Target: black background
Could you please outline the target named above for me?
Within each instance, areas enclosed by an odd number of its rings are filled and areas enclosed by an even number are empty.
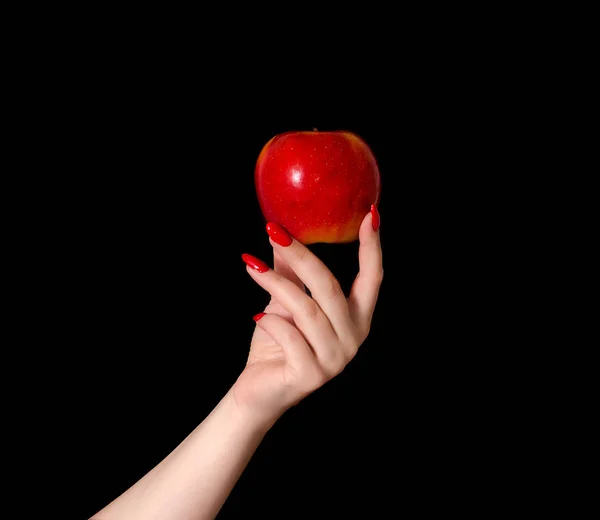
[[[22,188],[2,192],[16,210],[7,212],[5,231],[18,237],[4,252],[22,264],[4,274],[18,288],[4,321],[18,331],[5,347],[6,407],[16,414],[2,424],[20,443],[5,442],[6,458],[17,461],[17,472],[6,471],[11,484],[28,494],[16,504],[24,511],[39,505],[45,515],[86,519],[155,466],[209,413],[243,368],[254,323],[251,318],[266,303],[266,295],[248,277],[239,256],[245,251],[267,259],[270,252],[252,185],[255,159],[265,142],[278,132],[297,129],[349,129],[366,138],[379,161],[382,177],[381,213],[385,276],[370,335],[355,360],[338,377],[289,412],[272,428],[226,503],[219,518],[421,517],[452,513],[480,518],[546,505],[555,506],[574,471],[557,471],[557,446],[574,459],[568,450],[578,445],[552,433],[573,422],[555,414],[559,404],[570,410],[582,395],[566,400],[569,370],[561,366],[582,323],[564,322],[562,310],[576,305],[578,299],[558,297],[563,274],[565,288],[578,285],[562,256],[581,260],[554,235],[570,236],[579,223],[568,224],[568,202],[580,199],[581,184],[573,195],[562,193],[574,171],[572,154],[562,139],[578,130],[574,123],[563,124],[560,115],[576,114],[580,97],[563,90],[563,82],[579,85],[561,68],[564,34],[560,23],[539,23],[552,13],[505,9],[490,11],[424,5],[396,11],[358,10],[290,5],[290,11],[226,6],[223,14],[215,3],[188,11],[153,9],[34,10],[14,24],[9,56],[19,67],[6,73],[6,106],[18,116],[7,124],[6,147],[17,159],[4,175]],[[356,273],[355,245],[314,248],[346,284]]]
[[[476,509],[478,501],[499,491],[493,483],[509,452],[511,433],[498,419],[504,411],[497,399],[511,387],[492,385],[507,357],[505,322],[514,318],[500,296],[513,257],[499,246],[505,239],[499,220],[507,215],[493,211],[509,173],[501,149],[510,139],[499,130],[500,106],[482,90],[478,94],[439,87],[438,78],[414,76],[408,84],[397,83],[394,75],[374,82],[374,75],[343,76],[319,85],[284,83],[258,75],[239,85],[235,76],[150,69],[143,74],[125,65],[122,72],[83,78],[70,103],[69,128],[61,147],[69,175],[54,177],[63,193],[54,210],[61,220],[54,231],[62,277],[53,280],[65,303],[53,328],[64,347],[54,354],[65,375],[57,378],[63,487],[76,498],[78,518],[87,518],[133,484],[162,459],[209,413],[243,370],[254,325],[251,317],[264,308],[268,296],[248,278],[241,256],[245,251],[269,261],[271,252],[254,189],[254,164],[263,145],[278,132],[303,129],[350,130],[365,138],[378,160],[382,179],[380,211],[385,276],[370,335],[346,371],[284,415],[266,437],[225,504],[219,518],[334,518],[350,515],[377,517],[407,510]],[[346,288],[357,272],[356,243],[344,245],[313,245]]]
[[[244,367],[253,328],[252,316],[263,309],[269,298],[248,276],[240,255],[246,251],[270,262],[272,253],[254,190],[254,164],[262,147],[274,134],[293,129],[353,130],[371,145],[382,171],[381,232],[391,281],[403,254],[399,229],[394,230],[394,185],[399,186],[401,171],[397,156],[398,137],[395,128],[385,129],[353,115],[305,117],[282,106],[258,107],[249,115],[234,110],[224,118],[180,113],[177,105],[167,114],[139,111],[117,118],[102,135],[94,131],[96,161],[81,186],[80,211],[84,221],[73,219],[73,238],[78,244],[72,266],[79,274],[73,320],[79,332],[78,389],[70,396],[76,420],[67,434],[80,449],[71,482],[83,500],[82,515],[89,515],[126,489],[164,457],[210,412]],[[402,298],[384,284],[370,335],[352,364],[338,377],[289,412],[271,429],[220,513],[222,518],[259,515],[265,518],[297,515],[337,513],[399,485],[393,471],[381,474],[382,463],[394,457],[403,422],[401,416],[406,405],[391,395],[401,394],[403,368],[392,368],[401,356]],[[342,245],[312,245],[347,289],[357,271],[357,243]]]

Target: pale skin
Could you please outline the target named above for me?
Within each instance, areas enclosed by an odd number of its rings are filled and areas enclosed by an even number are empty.
[[[354,357],[368,335],[383,276],[382,255],[376,209],[365,216],[359,231],[359,271],[346,298],[332,272],[306,247],[295,239],[285,247],[270,239],[273,250],[273,267],[263,272],[247,266],[248,274],[271,295],[271,300],[256,323],[247,363],[237,380],[212,411],[169,455],[131,487],[94,515],[90,520],[214,520],[265,435],[284,412],[339,374]]]

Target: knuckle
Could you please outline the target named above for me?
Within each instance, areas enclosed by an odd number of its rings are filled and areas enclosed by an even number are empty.
[[[328,372],[331,378],[335,377],[342,373],[345,367],[346,367],[346,363],[342,363],[344,364],[337,364],[329,368]]]
[[[351,343],[345,348],[346,358],[346,363],[353,359],[356,355],[358,351],[359,347],[362,342],[358,341],[356,341]]]
[[[286,330],[280,334],[280,341],[285,345],[289,345],[293,344],[298,341],[298,338],[296,332],[292,330]]]
[[[325,293],[330,299],[335,299],[342,295],[342,289],[340,284],[337,279],[333,278],[328,278],[327,285],[325,289]]]
[[[313,366],[303,367],[301,372],[293,375],[290,378],[290,385],[296,387],[303,395],[307,395],[327,382],[327,376],[319,366],[315,363]]]
[[[307,257],[309,253],[309,250],[305,247],[298,245],[296,249],[296,257],[299,262],[300,262],[304,261]]]
[[[285,280],[285,277],[281,274],[273,270],[270,273],[270,274],[272,278],[275,283],[279,283]]]
[[[345,352],[348,352],[352,357],[355,355],[359,348],[366,338],[366,334],[362,327],[354,326],[343,338],[343,343]]]
[[[314,367],[316,368],[309,373],[306,379],[308,387],[311,390],[318,388],[325,384],[327,382],[328,378],[326,373],[318,367]]]
[[[341,349],[332,349],[327,351],[327,353],[322,356],[321,364],[325,373],[330,378],[334,377],[342,372],[346,365],[347,361],[345,352]]]
[[[313,319],[317,317],[320,313],[320,309],[314,300],[310,299],[305,303],[302,306],[301,312],[306,316]]]

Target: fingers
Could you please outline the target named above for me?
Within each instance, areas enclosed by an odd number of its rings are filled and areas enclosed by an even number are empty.
[[[351,288],[348,300],[350,312],[354,320],[364,331],[368,331],[378,297],[383,276],[382,253],[379,231],[380,218],[376,207],[372,206],[371,212],[364,218],[359,231],[359,272]]]
[[[303,290],[305,290],[304,285],[295,272],[294,272],[277,251],[274,250],[274,263],[273,267],[275,271],[281,274],[297,285]]]
[[[245,254],[241,256],[247,265],[247,270],[251,277],[281,305],[292,314],[294,322],[306,339],[319,359],[327,363],[335,355],[333,352],[337,344],[337,337],[329,320],[317,303],[306,292],[293,282],[268,267],[265,263],[250,255]]]
[[[306,368],[317,364],[313,352],[302,335],[297,328],[283,318],[275,314],[270,314],[260,313],[253,317],[258,327],[268,333],[275,342],[282,348],[287,362],[292,370],[302,371],[306,372]]]
[[[274,269],[270,269],[268,265],[248,254],[242,255],[250,275],[280,305],[292,315],[293,323],[278,316],[263,322],[261,328],[266,329],[268,323],[273,326],[273,338],[283,349],[285,344],[289,345],[286,355],[296,363],[304,363],[308,361],[307,355],[312,355],[327,375],[337,374],[353,356],[368,333],[383,277],[382,254],[379,233],[379,213],[373,205],[370,212],[363,220],[359,232],[359,272],[351,288],[349,298],[346,298],[337,280],[328,268],[303,244],[293,239],[281,226],[269,222],[267,229],[274,252]],[[306,287],[311,292],[310,297],[306,292]],[[265,316],[261,313],[261,321]]]
[[[349,327],[348,302],[338,281],[325,264],[304,245],[300,242],[295,240],[280,226],[274,223],[267,223],[267,231],[276,254],[280,257],[310,291],[313,298],[329,319],[337,335]]]

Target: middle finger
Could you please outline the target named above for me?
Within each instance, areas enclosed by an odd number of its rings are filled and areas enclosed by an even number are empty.
[[[310,291],[313,297],[328,317],[339,338],[343,338],[351,327],[348,302],[337,279],[324,263],[302,243],[294,239],[280,226],[274,223],[267,223],[267,230],[276,253],[282,257]]]

